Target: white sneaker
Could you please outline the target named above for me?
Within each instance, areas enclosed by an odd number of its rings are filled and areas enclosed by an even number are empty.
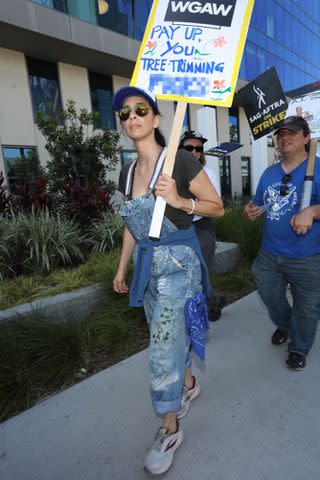
[[[170,433],[166,428],[161,427],[158,432],[155,438],[155,442],[152,448],[146,457],[144,465],[144,468],[148,470],[151,474],[161,474],[167,471],[173,462],[173,458],[175,450],[179,447],[183,440],[183,434],[179,427],[176,433]]]
[[[191,401],[197,397],[199,395],[200,391],[200,386],[196,383],[196,379],[193,375],[193,387],[189,388],[189,389],[185,386],[183,386],[182,399],[181,408],[177,415],[177,418],[180,419],[184,417],[187,414],[190,407]]]

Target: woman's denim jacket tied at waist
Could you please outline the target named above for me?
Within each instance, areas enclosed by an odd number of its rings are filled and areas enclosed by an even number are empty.
[[[143,305],[143,298],[149,282],[150,280],[153,252],[153,248],[165,245],[169,246],[178,245],[183,245],[191,247],[198,256],[201,263],[202,275],[202,286],[204,294],[208,297],[210,293],[209,278],[207,270],[201,252],[199,243],[195,233],[193,225],[192,225],[187,229],[180,229],[173,232],[168,235],[157,240],[137,240],[136,245],[137,250],[136,255],[136,260],[134,274],[130,289],[130,306],[135,306],[139,307]]]

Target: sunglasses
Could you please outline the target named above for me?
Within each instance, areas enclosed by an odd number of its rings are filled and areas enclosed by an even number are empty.
[[[132,111],[134,111],[134,113],[140,117],[145,117],[148,113],[150,109],[146,104],[136,104],[133,109],[128,106],[122,107],[118,112],[119,120],[124,121],[128,120]]]
[[[198,146],[186,145],[181,147],[188,152],[192,152],[194,150],[198,153],[203,153],[204,151],[204,147],[202,146]]]
[[[287,184],[292,180],[292,176],[288,174],[285,174],[282,178],[281,183],[282,181],[280,188],[280,196],[286,196],[289,192],[289,188]]]

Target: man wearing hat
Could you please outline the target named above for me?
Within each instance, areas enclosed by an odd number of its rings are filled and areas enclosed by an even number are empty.
[[[214,268],[214,258],[216,246],[216,238],[213,221],[209,218],[195,215],[193,221],[196,232],[200,245],[202,254],[210,276],[213,274]],[[180,138],[179,149],[183,149],[189,152],[200,162],[203,167],[216,191],[220,196],[220,185],[213,171],[206,166],[206,162],[204,154],[204,145],[207,141],[199,131],[191,130],[186,130]],[[216,321],[221,317],[222,309],[226,304],[226,299],[222,296],[211,286],[210,289],[210,297],[208,300],[208,312],[210,321]]]
[[[252,267],[253,274],[260,297],[266,306],[271,319],[277,327],[271,339],[273,345],[283,345],[289,338],[286,366],[294,370],[303,370],[306,365],[306,357],[312,346],[315,338],[318,320],[320,316],[320,172],[320,159],[316,158],[310,206],[299,212],[307,163],[307,148],[310,138],[309,124],[300,116],[291,116],[281,121],[276,132],[279,150],[282,156],[281,161],[268,167],[261,176],[255,196],[245,207],[243,215],[251,221],[264,214],[264,225],[261,249]],[[291,289],[293,304],[289,304],[286,293],[288,283]]]

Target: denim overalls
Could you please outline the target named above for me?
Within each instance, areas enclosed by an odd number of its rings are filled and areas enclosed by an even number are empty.
[[[184,308],[187,300],[193,297],[202,290],[201,282],[202,274],[199,257],[191,247],[183,244],[153,246],[148,281],[143,297],[143,304],[150,331],[149,360],[150,388],[153,405],[157,414],[162,415],[168,412],[179,412],[181,405],[181,394],[183,386],[185,369],[191,366],[190,347],[190,338],[185,327],[184,314]],[[155,201],[152,193],[125,202],[120,212],[128,228],[136,240],[146,240],[152,244],[148,237]],[[161,241],[175,232],[180,232],[168,218],[164,217],[160,237]],[[135,267],[137,259],[137,246],[134,253]]]

